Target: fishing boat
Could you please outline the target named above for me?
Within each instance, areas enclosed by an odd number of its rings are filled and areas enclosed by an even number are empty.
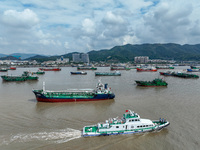
[[[14,66],[12,66],[8,69],[11,70],[16,70],[16,67]]]
[[[47,68],[39,68],[39,70],[46,71],[61,71],[61,68],[57,67],[52,67],[54,68],[50,67],[45,67]]]
[[[114,67],[114,66],[109,69],[111,70],[129,70],[132,69],[127,67],[121,66]]]
[[[96,86],[96,90],[92,89],[71,89],[59,91],[53,91],[47,90],[45,89],[45,85],[43,82],[43,89],[41,90],[33,90],[34,95],[35,94],[37,101],[42,102],[75,102],[92,101],[105,100],[114,99],[115,95],[114,94],[108,86],[108,84],[102,84],[100,80]]]
[[[138,72],[156,72],[158,70],[154,67],[150,67],[152,68],[136,68]]]
[[[45,71],[37,70],[39,71],[33,72],[31,73],[33,74],[41,75],[45,74]]]
[[[160,72],[160,75],[169,76],[173,76],[183,78],[199,78],[199,76],[195,74],[191,74],[179,72]]]
[[[200,69],[200,66],[190,66],[192,70],[193,69]]]
[[[20,76],[5,75],[4,75],[0,77],[4,80],[2,81],[21,81],[34,80],[38,80],[38,77],[36,76],[32,76],[28,71],[24,71],[24,73]]]
[[[195,74],[191,74],[179,72],[175,73],[173,73],[173,76],[177,77],[186,78],[199,78],[199,76]]]
[[[156,69],[174,69],[174,67],[172,66],[156,66]]]
[[[95,76],[121,76],[121,73],[118,71],[114,71],[116,72],[95,72]]]
[[[143,119],[136,113],[135,112],[130,110],[126,110],[126,112],[124,113],[122,118],[115,117],[117,118],[111,118],[107,120],[103,123],[98,123],[94,125],[86,126],[83,127],[82,135],[83,137],[94,136],[116,135],[123,134],[131,134],[138,133],[149,132],[153,131],[160,130],[165,127],[167,127],[170,123],[166,120],[161,118],[157,120]]]
[[[199,72],[200,70],[199,68],[195,68],[197,69],[187,69],[187,72]]]
[[[160,75],[169,76],[173,76],[173,72],[169,71],[165,72],[160,72],[159,71]]]
[[[77,67],[77,70],[97,70],[97,68],[95,67]]]
[[[81,72],[70,72],[72,76],[73,75],[87,75],[87,72],[83,71],[79,71]]]
[[[157,78],[152,81],[139,81],[137,80],[135,81],[138,86],[153,87],[162,86],[166,86],[169,84],[165,83],[167,82],[162,79]]]
[[[9,70],[6,68],[0,68],[0,72],[7,72]]]

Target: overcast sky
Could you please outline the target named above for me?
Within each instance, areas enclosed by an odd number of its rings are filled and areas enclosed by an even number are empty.
[[[190,44],[195,44],[200,43],[200,0],[0,0],[0,53],[9,54],[18,52],[21,53],[33,53],[49,55],[58,55],[76,51],[79,52],[86,52],[93,50],[108,49],[118,45],[150,43],[167,43]]]

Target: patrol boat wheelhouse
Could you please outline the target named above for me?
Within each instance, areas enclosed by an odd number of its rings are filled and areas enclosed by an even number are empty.
[[[110,119],[105,121],[105,123],[99,123],[95,125],[87,126],[83,127],[82,136],[86,137],[87,136],[92,136],[109,135],[126,134],[130,134],[142,132],[148,132],[156,130],[159,130],[169,125],[170,123],[164,119],[154,120],[154,121],[147,119],[143,119],[136,113],[133,112],[135,111],[127,110],[126,111],[126,112],[121,119],[117,117],[118,118],[110,118]]]

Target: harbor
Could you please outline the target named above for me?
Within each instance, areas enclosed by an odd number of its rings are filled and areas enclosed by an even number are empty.
[[[47,71],[44,75],[40,76],[37,82],[30,81],[24,82],[0,82],[0,91],[1,95],[0,104],[0,114],[1,128],[0,149],[6,150],[15,149],[79,149],[148,149],[177,149],[199,149],[200,134],[198,127],[200,120],[197,118],[200,114],[199,109],[200,105],[199,96],[199,88],[200,84],[199,79],[189,79],[160,76],[159,72],[137,72],[136,69],[127,70],[121,70],[121,76],[106,76],[101,79],[103,83],[108,83],[115,95],[114,99],[103,101],[77,102],[61,103],[51,103],[37,102],[36,98],[32,90],[35,89],[41,89],[45,80],[45,88],[49,90],[60,90],[72,88],[75,89],[94,88],[100,78],[94,75],[94,71],[88,71],[87,75],[81,76],[73,76],[69,73],[78,69],[71,67],[61,67],[61,71]],[[120,116],[128,109],[133,110],[138,113],[141,117],[157,120],[162,117],[171,123],[168,127],[158,131],[123,135],[118,135],[95,137],[82,137],[82,130],[84,126],[91,125],[104,121],[109,118]],[[139,80],[150,81],[158,77],[162,77],[168,83],[168,87],[142,87],[136,85],[135,80]],[[28,69],[32,72],[39,70],[37,68],[18,68],[14,71],[8,70],[8,74],[21,74]],[[109,72],[111,67],[97,67],[97,72]],[[188,66],[178,66],[172,71],[182,71],[188,68]],[[7,73],[1,72],[1,75],[6,75]],[[200,72],[195,72],[195,74],[200,75]],[[168,71],[164,70],[160,69],[160,71]]]

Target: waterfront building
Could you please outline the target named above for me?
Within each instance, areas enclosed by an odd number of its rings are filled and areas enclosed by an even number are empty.
[[[80,63],[78,62],[89,63],[89,55],[85,53],[81,53],[83,54],[73,54],[72,57],[73,62]]]
[[[149,61],[149,57],[147,56],[138,56],[134,58],[134,62],[137,63],[148,63]]]

